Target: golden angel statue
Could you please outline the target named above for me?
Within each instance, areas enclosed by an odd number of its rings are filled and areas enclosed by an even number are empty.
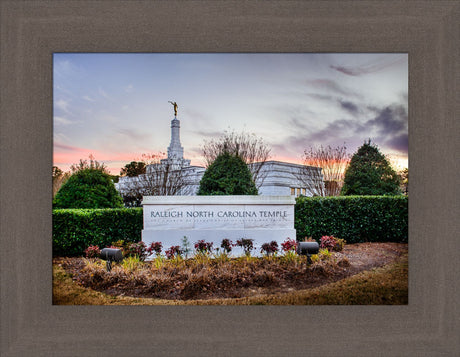
[[[173,105],[174,109],[175,117],[177,116],[177,110],[178,106],[176,102],[169,101],[169,103],[171,103]]]

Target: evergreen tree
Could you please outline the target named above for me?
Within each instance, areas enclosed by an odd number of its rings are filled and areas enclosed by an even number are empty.
[[[233,155],[228,152],[223,152],[208,166],[201,180],[198,195],[257,195],[258,191],[252,178],[251,173],[243,159],[237,155]]]
[[[126,164],[124,168],[121,169],[120,174],[122,176],[134,177],[146,173],[146,166],[145,162],[140,161],[140,162],[133,161],[128,164]]]
[[[343,195],[395,195],[401,193],[399,186],[400,182],[399,176],[392,168],[385,156],[381,153],[376,145],[371,144],[370,140],[363,144],[353,156],[345,173],[344,184],[341,193]]]
[[[83,168],[74,172],[57,193],[53,203],[54,208],[116,208],[123,207],[122,199],[115,187],[110,175],[103,170],[94,168]]]

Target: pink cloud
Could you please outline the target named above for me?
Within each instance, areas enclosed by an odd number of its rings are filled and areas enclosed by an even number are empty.
[[[110,172],[113,174],[119,174],[120,170],[128,163],[132,161],[140,160],[142,153],[134,152],[108,152],[101,150],[97,150],[86,148],[72,146],[56,143],[54,144],[53,165],[57,166],[65,171],[70,170],[70,166],[73,164],[79,163],[80,159],[87,160],[91,154],[94,158],[94,159],[105,164]]]

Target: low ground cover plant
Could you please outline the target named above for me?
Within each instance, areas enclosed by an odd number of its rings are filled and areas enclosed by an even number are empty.
[[[182,256],[183,252],[180,248],[180,246],[171,246],[170,248],[165,251],[165,254],[168,259],[178,258]]]
[[[211,242],[206,242],[203,240],[199,240],[194,246],[197,253],[200,254],[207,255],[211,253],[212,251],[213,243]]]
[[[96,246],[90,245],[85,251],[85,256],[88,258],[99,258],[100,254],[100,250],[98,246]]]
[[[333,236],[322,236],[320,240],[320,248],[323,248],[328,250],[329,251],[342,251],[343,248],[346,242],[344,239],[340,239]]]
[[[295,251],[296,249],[297,243],[294,239],[288,238],[281,244],[283,252],[288,252]]]
[[[254,240],[252,239],[242,238],[238,240],[237,239],[236,246],[237,246],[241,247],[244,251],[244,254],[248,257],[250,256],[251,252],[254,248],[253,242]]]
[[[151,255],[155,253],[155,254],[157,257],[161,255],[162,249],[163,247],[161,242],[152,242],[147,249],[148,256],[149,255]]]
[[[253,239],[242,238],[234,244],[228,239],[223,239],[220,246],[215,248],[215,252],[213,254],[213,243],[203,240],[199,240],[194,244],[195,252],[195,258],[200,257],[219,259],[224,260],[228,259],[233,246],[238,246],[243,248],[246,258],[250,257],[251,252],[254,248]],[[141,241],[136,243],[127,242],[119,240],[106,247],[114,248],[122,250],[124,258],[133,257],[141,261],[145,261],[148,257],[155,255],[156,262],[161,264],[163,256],[162,254],[163,244],[160,242],[153,242],[147,247],[145,243]],[[326,250],[340,252],[345,244],[345,240],[330,236],[322,236],[320,247]],[[282,256],[285,261],[291,261],[296,259],[297,255],[296,250],[297,242],[291,238],[287,238],[281,245]],[[186,242],[186,246],[172,246],[165,250],[165,257],[168,259],[174,259],[183,258],[188,259],[185,252],[190,250],[188,248],[189,242],[185,236],[182,242]],[[276,256],[280,251],[277,240],[261,244],[260,251],[265,257]],[[91,245],[85,249],[85,254],[86,258],[99,258],[101,249],[96,245]],[[308,241],[315,241],[311,238],[305,239]]]
[[[136,257],[140,260],[143,261],[147,258],[148,254],[146,245],[144,242],[140,241],[141,242],[134,243],[130,243],[127,247],[126,251],[124,252],[124,256],[127,257]]]
[[[224,251],[227,255],[228,254],[232,251],[232,247],[233,245],[232,241],[226,238],[222,240],[221,247]]]
[[[273,255],[277,253],[279,249],[278,247],[278,243],[275,241],[271,241],[273,242],[262,244],[261,249],[261,253],[263,253],[267,256],[269,256]]]

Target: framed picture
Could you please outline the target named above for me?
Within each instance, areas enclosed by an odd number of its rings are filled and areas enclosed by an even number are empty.
[[[459,4],[452,2],[343,2],[339,3],[318,1],[299,2],[195,1],[109,2],[2,2],[1,7],[1,156],[1,352],[7,356],[68,355],[135,355],[294,355],[316,354],[339,355],[454,355],[459,353],[455,289],[455,234],[458,230],[455,194],[457,125],[452,114],[458,106],[454,74],[458,71]],[[411,198],[409,206],[409,304],[400,306],[122,306],[52,306],[52,191],[50,173],[53,163],[53,53],[136,53],[407,53],[409,64],[409,149],[411,176]]]
[[[53,209],[53,267],[73,274],[73,279],[86,287],[116,296],[136,296],[135,304],[321,304],[398,305],[408,303],[408,271],[407,267],[408,211],[407,182],[403,185],[399,176],[408,171],[408,53],[53,53]],[[125,260],[108,272],[96,253],[103,248],[122,250]],[[399,263],[398,273],[387,271],[366,279],[368,285],[363,286],[356,275],[353,283],[342,279],[385,265]],[[62,281],[54,281],[53,304],[73,304],[68,295],[73,289]],[[313,257],[295,254],[295,240],[315,240]],[[342,283],[327,291],[328,299],[305,297],[305,290],[338,282]],[[105,304],[94,300],[86,301],[80,293],[74,304]],[[178,273],[164,281],[167,269]],[[130,302],[109,298],[108,304]],[[134,269],[139,278],[133,286]],[[359,296],[364,289],[370,294]],[[94,211],[72,211],[76,208]]]

